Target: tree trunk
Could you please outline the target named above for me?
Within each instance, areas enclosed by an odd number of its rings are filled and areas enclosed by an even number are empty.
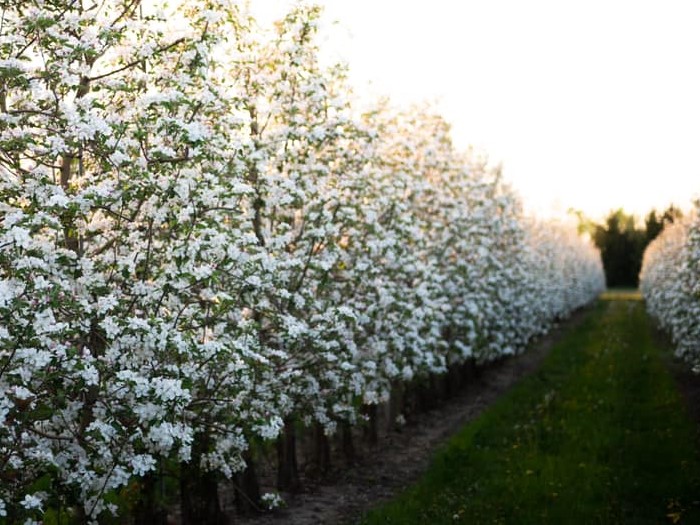
[[[140,479],[139,486],[139,497],[134,510],[134,523],[146,523],[156,525],[167,525],[167,510],[164,508],[161,494],[159,494],[160,490],[161,475],[160,472],[149,472]]]
[[[430,384],[433,395],[433,408],[441,405],[448,397],[448,392],[447,373],[438,373],[440,374],[431,373],[430,378]]]
[[[376,446],[378,442],[378,412],[376,403],[369,405],[365,405],[363,412],[369,417],[365,428],[365,438],[370,446]]]
[[[330,444],[324,428],[320,423],[316,422],[313,427],[313,431],[312,440],[313,444],[312,455],[312,460],[313,470],[315,474],[320,475],[326,474],[329,470],[331,465],[330,450]]]
[[[285,422],[283,431],[277,441],[278,467],[277,488],[281,490],[292,492],[299,492],[301,485],[299,478],[296,448],[296,431],[293,420],[287,419]]]
[[[392,384],[389,409],[389,420],[388,424],[389,430],[395,430],[400,431],[403,426],[397,422],[399,417],[405,418],[405,386],[399,381],[394,381]]]
[[[235,501],[238,512],[243,515],[250,515],[259,513],[261,509],[259,505],[261,497],[260,488],[252,452],[249,450],[242,455],[246,463],[246,469],[236,475],[234,479],[235,491]]]
[[[418,410],[422,413],[427,411],[433,407],[434,403],[430,386],[430,377],[422,377],[417,385]]]
[[[352,433],[352,426],[347,422],[343,422],[341,425],[341,448],[347,466],[351,466],[355,464],[356,460],[356,457]]]
[[[208,439],[204,435],[199,435],[194,438],[192,458],[189,463],[181,463],[180,480],[180,486],[182,525],[227,525],[228,521],[221,509],[218,493],[218,477],[215,473],[203,471],[198,462],[200,457],[208,448]]]
[[[464,362],[462,366],[463,382],[468,384],[478,377],[479,369],[474,359],[469,359]]]

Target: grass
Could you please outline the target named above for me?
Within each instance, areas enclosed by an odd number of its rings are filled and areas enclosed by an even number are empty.
[[[436,457],[424,478],[398,498],[364,517],[364,524],[408,524],[412,523],[617,524],[700,523],[700,464],[695,423],[691,421],[663,360],[668,350],[656,347],[642,301],[625,295],[602,298],[581,325],[571,331],[551,352],[539,372],[521,383],[474,422],[463,428]]]
[[[605,291],[600,295],[600,299],[604,301],[626,300],[629,301],[642,301],[642,296],[640,291],[636,289],[630,288],[618,288]]]

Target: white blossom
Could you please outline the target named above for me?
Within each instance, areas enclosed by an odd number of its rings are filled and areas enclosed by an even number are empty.
[[[39,493],[35,493],[33,494],[27,494],[22,501],[21,504],[24,508],[29,510],[36,509],[41,509],[43,504],[43,499]]]
[[[667,224],[659,236],[648,245],[644,254],[640,277],[640,289],[645,299],[648,310],[669,333],[675,345],[677,355],[687,361],[694,371],[700,363],[700,327],[696,321],[700,313],[700,220],[698,214],[700,203],[696,203],[695,208],[688,216],[672,224]]]
[[[394,381],[412,381],[471,359],[482,362],[520,351],[554,321],[592,299],[604,286],[599,254],[567,226],[534,222],[523,215],[517,197],[478,153],[454,149],[446,121],[424,106],[398,110],[383,102],[364,114],[356,105],[341,69],[321,66],[315,35],[320,9],[300,4],[275,26],[262,29],[242,6],[191,0],[142,4],[115,26],[126,4],[110,0],[86,11],[80,3],[39,3],[28,9],[8,3],[0,30],[5,55],[0,57],[7,111],[0,112],[0,179],[0,393],[0,444],[16,482],[0,489],[0,515],[16,511],[32,521],[40,512],[32,486],[48,472],[56,473],[51,501],[74,504],[74,495],[94,522],[111,509],[109,493],[154,470],[160,459],[190,461],[228,477],[244,467],[250,440],[277,438],[289,417],[318,423],[329,433],[341,422],[357,422],[359,404],[385,402]],[[206,427],[207,450],[194,446]],[[44,21],[29,32],[26,17]]]

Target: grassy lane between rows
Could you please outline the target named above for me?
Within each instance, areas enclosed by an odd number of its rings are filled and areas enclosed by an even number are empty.
[[[603,296],[581,325],[572,330],[553,348],[539,372],[523,381],[477,420],[465,427],[438,453],[424,479],[393,501],[365,516],[363,524],[511,523],[516,524],[615,524],[700,523],[700,462],[697,446],[697,427],[690,418],[665,363],[669,350],[657,347],[652,338],[652,328],[641,301],[632,294]]]

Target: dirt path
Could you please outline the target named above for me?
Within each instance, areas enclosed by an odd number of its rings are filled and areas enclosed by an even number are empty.
[[[251,518],[237,518],[234,522],[249,525],[286,524],[296,525],[354,523],[364,511],[391,497],[416,480],[427,468],[435,450],[466,423],[474,419],[520,379],[536,370],[549,350],[565,331],[581,322],[587,313],[583,310],[576,313],[568,320],[534,343],[528,351],[521,355],[485,368],[473,384],[438,408],[415,416],[401,433],[393,432],[382,438],[377,447],[362,456],[356,466],[336,472],[320,483],[314,484],[306,483],[304,493],[287,498],[287,507],[273,513]]]

